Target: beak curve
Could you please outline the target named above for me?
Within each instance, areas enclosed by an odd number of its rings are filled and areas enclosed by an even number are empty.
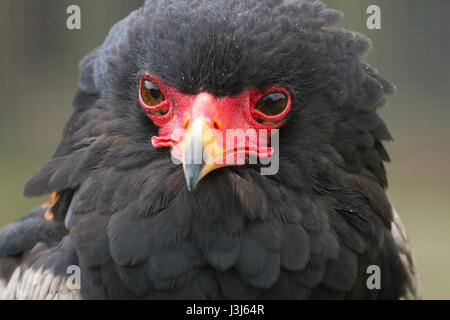
[[[181,143],[183,168],[186,180],[188,190],[191,191],[195,190],[200,180],[210,172],[219,167],[216,163],[216,158],[224,153],[222,147],[220,146],[214,133],[213,125],[213,121],[204,117],[197,117],[187,128]]]

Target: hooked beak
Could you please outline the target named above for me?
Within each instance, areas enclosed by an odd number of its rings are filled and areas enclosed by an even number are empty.
[[[219,167],[219,166],[216,162],[217,158],[224,154],[224,151],[218,142],[214,132],[214,126],[212,120],[204,117],[198,117],[190,124],[185,133],[181,144],[182,148],[182,162],[188,190],[193,191],[197,186],[200,180],[210,172]]]

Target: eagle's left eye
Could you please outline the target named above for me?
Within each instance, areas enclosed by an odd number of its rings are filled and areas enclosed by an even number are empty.
[[[250,97],[250,102],[255,101],[254,106],[251,110],[251,114],[254,120],[258,123],[263,125],[276,126],[281,125],[290,109],[291,103],[291,97],[289,93],[286,89],[282,88],[275,87],[265,94],[255,89],[254,98]]]
[[[267,116],[275,116],[281,114],[286,108],[288,104],[288,97],[284,93],[280,92],[274,92],[268,94],[259,100],[256,105],[254,109],[258,110]]]

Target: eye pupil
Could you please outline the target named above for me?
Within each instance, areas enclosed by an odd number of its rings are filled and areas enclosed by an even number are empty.
[[[150,92],[153,98],[157,99],[161,96],[161,92],[159,88],[155,88],[157,89],[151,89]]]
[[[275,108],[277,103],[277,101],[273,99],[269,96],[267,97],[263,100],[263,102],[266,108],[271,109]]]

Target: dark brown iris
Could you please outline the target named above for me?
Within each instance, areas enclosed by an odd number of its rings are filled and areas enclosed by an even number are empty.
[[[254,108],[267,116],[275,116],[281,114],[286,108],[288,104],[288,97],[284,93],[278,92],[274,92],[268,94],[259,100]]]
[[[156,106],[165,101],[165,97],[163,93],[159,87],[149,80],[143,80],[141,86],[141,96],[142,100],[146,105],[151,107]]]

